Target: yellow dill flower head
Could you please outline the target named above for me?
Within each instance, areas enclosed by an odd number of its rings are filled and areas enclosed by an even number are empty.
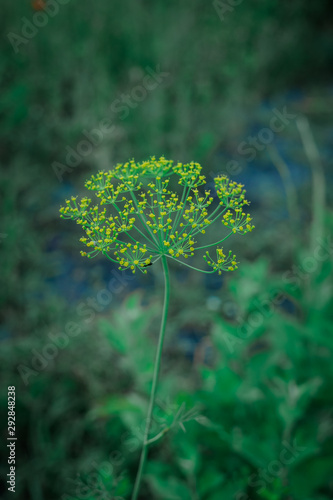
[[[120,269],[131,269],[132,273],[138,269],[142,272],[163,256],[176,260],[189,258],[202,249],[215,245],[234,233],[245,234],[253,229],[250,216],[243,211],[244,205],[248,204],[245,198],[245,192],[242,185],[229,180],[226,176],[220,176],[215,179],[216,192],[219,200],[217,206],[209,190],[200,188],[205,182],[205,176],[201,175],[202,166],[194,161],[187,164],[176,163],[163,157],[152,157],[145,161],[136,163],[133,159],[124,164],[119,164],[109,171],[100,171],[85,182],[86,188],[94,193],[98,203],[94,205],[90,198],[83,198],[79,201],[73,196],[60,211],[61,217],[75,220],[86,234],[79,241],[88,248],[80,253],[90,259],[101,253],[117,264]],[[227,258],[222,248],[216,247],[216,260],[211,259],[208,253],[203,256],[207,264],[214,271],[222,272],[237,269],[237,263],[230,251]],[[198,247],[197,236],[210,231],[214,234],[220,234],[217,228],[219,221],[224,231],[229,229],[229,233],[214,244]],[[179,193],[169,189],[170,176],[175,176],[183,191]]]
[[[216,271],[220,274],[222,274],[222,271],[232,271],[238,268],[237,264],[236,257],[230,250],[227,256],[225,253],[224,255],[223,248],[216,248],[216,259],[214,260],[210,255],[208,250],[204,256],[204,259],[208,265],[208,266],[212,267],[214,271]]]

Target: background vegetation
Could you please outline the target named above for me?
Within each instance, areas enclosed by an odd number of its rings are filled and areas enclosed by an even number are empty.
[[[330,1],[246,0],[221,15],[221,2],[144,0],[136,2],[71,0],[58,6],[58,13],[18,46],[10,33],[23,36],[22,28],[46,10],[43,2],[3,0],[1,8],[0,117],[1,204],[0,249],[1,280],[1,430],[6,441],[7,386],[17,386],[17,473],[16,498],[34,500],[91,500],[129,497],[138,462],[161,305],[159,268],[149,270],[149,275],[133,279],[117,274],[104,260],[87,261],[79,256],[78,232],[59,218],[58,210],[65,197],[82,190],[83,180],[93,172],[132,158],[142,160],[153,154],[203,164],[208,183],[222,170],[247,187],[256,230],[232,247],[241,262],[239,271],[223,277],[205,278],[175,265],[172,269],[172,306],[154,426],[157,432],[171,428],[152,449],[141,499],[327,500],[333,497],[332,326],[332,120],[333,17]],[[74,148],[107,118],[114,126],[89,153],[80,157],[77,166],[60,173],[54,162],[66,166],[67,147]],[[294,118],[251,158],[239,145],[261,135],[276,112],[285,109]],[[157,86],[144,96],[135,90],[152,70],[163,73]],[[7,450],[2,446],[1,477],[8,473]],[[132,95],[131,104],[119,109],[124,93]],[[104,293],[113,278],[112,297]],[[12,498],[3,484],[1,498]]]

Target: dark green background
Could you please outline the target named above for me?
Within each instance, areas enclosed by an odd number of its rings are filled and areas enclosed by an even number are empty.
[[[230,243],[240,262],[239,271],[211,279],[173,264],[171,269],[172,299],[159,393],[160,406],[155,419],[156,431],[174,422],[172,430],[151,450],[141,499],[248,500],[327,500],[333,497],[332,318],[332,252],[329,239],[332,232],[332,111],[333,15],[330,1],[245,0],[221,17],[211,1],[68,1],[27,41],[13,47],[13,35],[22,36],[22,27],[38,18],[31,2],[3,0],[1,7],[0,112],[1,209],[0,242],[1,282],[1,429],[4,443],[7,436],[7,386],[16,385],[17,438],[16,494],[3,490],[0,497],[35,500],[94,500],[118,497],[129,498],[138,462],[162,298],[160,268],[150,269],[148,275],[124,281],[109,303],[94,311],[91,305],[114,276],[112,268],[100,258],[89,262],[80,256],[79,232],[74,224],[60,220],[58,210],[66,197],[84,193],[83,181],[93,173],[133,157],[138,160],[162,154],[177,161],[202,163],[210,188],[215,173],[225,172],[229,161],[237,161],[238,169],[228,173],[247,188],[256,231]],[[54,170],[54,162],[65,164],[66,148],[77,148],[85,131],[96,129],[105,118],[116,126],[88,156],[59,180]],[[268,126],[275,110],[285,108],[296,117],[269,144],[277,149],[262,148],[251,162],[238,146]],[[169,74],[126,114],[109,107],[142,83],[149,67]],[[50,335],[63,334],[65,344],[48,362],[36,361],[50,342]],[[281,456],[295,441],[301,449],[288,464],[281,462]],[[317,236],[330,246],[323,261],[316,259]],[[8,472],[7,449],[2,445],[1,472],[3,479]],[[312,132],[302,137],[299,131],[301,116],[305,116]],[[272,161],[272,151],[278,151],[288,169]],[[313,135],[321,164],[311,157]],[[89,309],[91,321],[85,322],[80,311]],[[276,292],[283,296],[278,305],[271,303]]]

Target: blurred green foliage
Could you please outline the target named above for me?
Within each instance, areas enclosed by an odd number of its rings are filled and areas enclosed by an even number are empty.
[[[98,261],[83,266],[74,232],[57,218],[59,205],[93,171],[130,158],[162,154],[181,161],[195,160],[207,166],[206,174],[221,170],[220,147],[230,151],[253,118],[260,103],[272,95],[298,89],[311,94],[300,111],[309,113],[321,140],[332,137],[328,110],[333,100],[326,89],[333,57],[332,16],[330,1],[249,0],[239,3],[222,23],[212,1],[173,2],[70,1],[15,54],[7,33],[21,34],[23,17],[31,21],[36,12],[28,1],[17,3],[4,0],[1,7],[0,118],[1,206],[0,249],[1,277],[1,423],[6,422],[8,384],[17,386],[17,499],[94,500],[129,496],[137,467],[160,313],[159,271],[154,269],[139,285],[143,290],[129,293],[134,287],[130,281],[87,325],[77,312],[76,305],[105,287],[104,271]],[[314,250],[309,243],[309,224],[313,211],[310,184],[298,191],[303,203],[302,221],[296,234],[287,221],[271,220],[268,207],[279,206],[286,201],[272,189],[256,208],[258,225],[246,248],[237,248],[242,263],[238,272],[224,283],[206,283],[176,267],[172,268],[173,301],[153,430],[162,434],[150,452],[142,498],[212,500],[228,499],[327,500],[332,497],[333,442],[332,385],[332,255],[317,263],[311,272],[305,271],[307,258],[314,259]],[[102,119],[110,119],[116,128],[97,148],[59,182],[51,165],[54,161],[65,163],[66,147],[75,147],[83,137],[83,130],[95,129]],[[143,81],[148,67],[170,74],[123,119],[109,107]],[[82,329],[39,370],[31,362],[50,342],[49,333],[62,334],[69,320],[78,323]],[[289,129],[291,159],[307,164],[304,152],[294,151],[300,139]],[[332,232],[332,215],[327,209],[324,230],[324,241]],[[7,450],[1,449],[1,476],[8,474]],[[34,370],[24,380],[17,369],[21,364]],[[271,302],[278,292],[284,298],[279,304]],[[4,441],[8,433],[5,423],[1,428]],[[8,491],[1,490],[2,498],[10,498]]]

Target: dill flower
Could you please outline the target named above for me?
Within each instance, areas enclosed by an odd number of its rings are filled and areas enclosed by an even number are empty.
[[[135,273],[137,269],[146,274],[146,268],[160,259],[163,267],[165,292],[163,310],[158,344],[152,379],[152,386],[141,455],[138,471],[133,489],[132,500],[137,500],[143,476],[148,447],[162,437],[166,430],[154,437],[150,437],[150,429],[155,400],[169,305],[170,285],[167,259],[172,259],[189,267],[205,273],[232,271],[238,268],[236,257],[231,251],[225,252],[220,244],[235,233],[243,235],[254,229],[250,215],[243,210],[248,205],[242,185],[230,180],[224,175],[216,177],[215,186],[218,202],[214,198],[209,190],[203,188],[206,178],[201,173],[202,168],[199,163],[175,164],[161,156],[158,160],[152,156],[149,160],[142,162],[130,161],[124,164],[119,164],[110,171],[102,171],[91,177],[85,185],[88,190],[93,191],[97,199],[97,203],[86,197],[79,200],[74,196],[60,209],[61,217],[75,220],[82,228],[85,234],[79,239],[86,248],[80,254],[91,258],[101,253],[117,265],[121,270],[128,269]],[[211,270],[199,270],[185,262],[198,251],[202,251],[211,247],[215,247],[215,257],[211,257],[208,249],[202,257]],[[217,236],[218,242],[201,246],[197,244],[198,236],[211,230],[220,235],[220,228],[225,235]],[[182,189],[180,194],[170,189],[169,185],[171,176],[175,176]]]
[[[88,190],[93,191],[97,199],[97,204],[93,204],[91,199],[86,197],[78,201],[76,196],[66,201],[66,206],[60,209],[61,217],[75,220],[82,228],[86,235],[79,240],[87,247],[80,253],[90,259],[101,253],[118,265],[119,269],[130,269],[134,274],[137,269],[146,274],[146,268],[164,256],[181,262],[186,265],[185,260],[194,255],[196,251],[218,245],[234,233],[244,235],[254,228],[250,215],[244,212],[244,207],[248,205],[242,185],[230,180],[224,175],[215,178],[215,189],[219,201],[217,206],[209,190],[200,188],[205,184],[205,176],[201,174],[202,167],[197,162],[175,164],[161,156],[158,160],[153,156],[148,161],[138,162],[131,160],[124,164],[119,164],[109,171],[101,171],[86,181],[85,185]],[[230,271],[237,269],[236,257],[229,252],[228,257],[224,255],[222,248],[217,248],[215,261],[206,252],[204,259],[213,270],[201,272]],[[227,235],[212,245],[197,247],[197,239],[200,234],[205,234],[214,224],[214,233],[220,232],[216,226],[218,222],[222,224],[221,230],[227,231]],[[182,194],[172,191],[169,187],[170,176],[178,176],[178,184],[182,186]]]

